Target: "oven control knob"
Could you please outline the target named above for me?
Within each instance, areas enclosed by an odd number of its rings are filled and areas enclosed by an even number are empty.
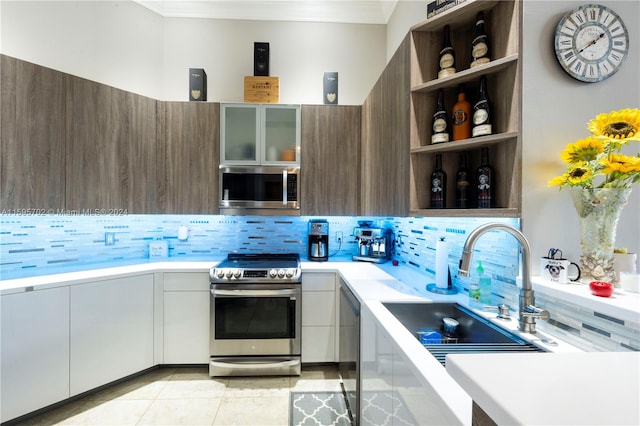
[[[236,279],[240,278],[242,274],[241,270],[236,270],[233,275]]]
[[[292,269],[288,269],[286,272],[286,277],[288,278],[292,278],[294,274],[294,270]]]
[[[277,272],[276,269],[272,269],[269,271],[269,275],[271,278],[275,278],[277,276]]]
[[[230,268],[226,273],[226,278],[229,279],[233,276],[233,272]]]
[[[219,269],[215,271],[216,276],[220,279],[224,278],[224,271],[223,269]]]
[[[285,276],[285,272],[284,269],[280,269],[278,272],[278,276],[279,278],[283,278]]]

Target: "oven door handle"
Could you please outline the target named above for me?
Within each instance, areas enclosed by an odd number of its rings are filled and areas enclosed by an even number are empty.
[[[239,289],[233,290],[211,289],[211,293],[214,297],[218,296],[231,297],[261,297],[284,296],[296,296],[300,293],[300,289],[287,289],[265,290],[253,290]]]

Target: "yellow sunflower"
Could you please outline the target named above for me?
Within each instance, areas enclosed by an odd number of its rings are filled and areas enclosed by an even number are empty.
[[[561,154],[561,157],[566,164],[575,164],[594,160],[604,151],[605,145],[601,139],[592,136],[579,140],[572,144],[568,144]]]
[[[635,184],[640,183],[640,155],[634,156],[620,154],[622,147],[630,141],[640,141],[640,109],[622,109],[605,114],[600,114],[588,122],[587,126],[592,134],[589,136],[567,145],[561,153],[561,158],[567,166],[566,172],[549,181],[549,186],[595,188],[628,188]]]
[[[561,186],[566,184],[567,182],[568,176],[568,172],[564,174],[559,176],[554,177],[553,179],[549,181],[548,185],[551,186]]]
[[[585,167],[577,166],[568,172],[568,176],[567,183],[573,186],[576,185],[591,186],[587,184],[593,179],[593,173],[589,168]]]
[[[594,119],[590,120],[587,126],[590,131],[594,136],[603,137],[614,139],[635,140],[640,140],[640,109],[623,109],[618,111],[612,111],[608,114],[604,113],[598,114]]]
[[[602,173],[606,174],[610,174],[615,172],[624,173],[640,173],[640,157],[629,156],[620,154],[614,154],[602,160],[603,167]]]
[[[548,183],[549,186],[564,186],[562,185],[576,186],[591,187],[591,182],[593,179],[594,175],[586,163],[581,163],[581,164],[571,168],[565,173],[552,179]]]

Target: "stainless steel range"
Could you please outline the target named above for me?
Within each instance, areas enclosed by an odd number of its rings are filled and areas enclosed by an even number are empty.
[[[211,356],[209,372],[211,376],[296,375],[300,375],[301,359],[301,270],[299,256],[295,254],[229,254],[226,259],[210,270],[211,296],[210,350]]]

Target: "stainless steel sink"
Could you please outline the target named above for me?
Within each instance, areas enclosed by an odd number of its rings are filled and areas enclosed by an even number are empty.
[[[444,335],[443,343],[424,344],[423,346],[444,365],[446,354],[453,353],[524,352],[545,352],[542,349],[522,339],[516,335],[495,325],[459,304],[447,302],[396,302],[382,304],[417,338],[418,331],[425,329],[433,329]],[[454,335],[445,335],[442,320],[448,317],[457,320],[459,324]]]

